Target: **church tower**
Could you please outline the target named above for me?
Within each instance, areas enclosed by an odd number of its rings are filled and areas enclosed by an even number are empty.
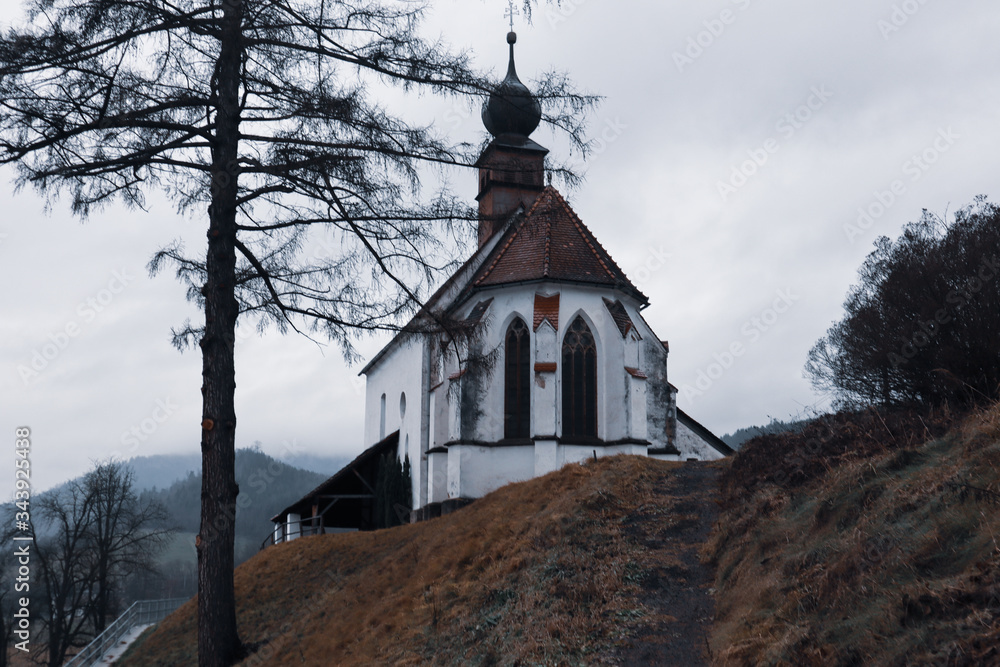
[[[544,164],[547,150],[528,137],[539,125],[542,116],[539,102],[517,76],[514,59],[514,45],[518,37],[512,30],[507,36],[510,52],[506,77],[483,106],[482,121],[493,138],[476,163],[479,170],[479,222],[478,239],[480,248],[503,226],[503,222],[520,206],[526,211],[544,188]]]

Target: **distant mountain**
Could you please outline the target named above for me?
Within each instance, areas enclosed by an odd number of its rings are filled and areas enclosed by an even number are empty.
[[[353,456],[325,456],[313,454],[304,453],[278,457],[279,460],[287,464],[298,468],[323,474],[327,476],[331,476],[342,468],[354,458]]]
[[[236,451],[235,470],[240,493],[237,499],[236,524],[236,538],[258,546],[273,528],[270,518],[325,480],[329,475],[301,469],[282,462],[256,449],[241,449]],[[170,515],[166,525],[175,527],[185,533],[198,533],[200,523],[201,472],[189,471],[184,477],[165,488],[148,488],[142,492],[143,499],[157,500],[165,506]],[[237,554],[238,561],[242,560],[241,554]]]
[[[134,479],[137,490],[164,489],[187,477],[189,473],[200,473],[201,465],[201,455],[197,452],[189,453],[134,457],[127,462],[134,472]],[[325,456],[307,453],[282,456],[276,459],[287,465],[307,471],[315,472],[328,477],[338,471],[354,457],[343,456]],[[238,451],[259,451],[258,447]]]
[[[256,447],[236,450],[235,471],[240,490],[236,515],[237,563],[252,555],[273,528],[270,518],[314,488],[351,460],[347,457],[325,457],[312,454],[299,454],[282,461],[266,454]],[[160,501],[167,509],[168,517],[162,527],[175,527],[182,533],[198,534],[200,524],[201,466],[200,453],[136,457],[125,463],[133,469],[135,488],[141,498]],[[80,480],[83,476],[63,483],[45,493],[56,493],[68,484]],[[0,506],[0,511],[9,511],[13,506],[9,503]]]
[[[156,500],[163,504],[169,514],[159,527],[170,527],[179,530],[158,554],[159,574],[155,576],[142,576],[129,581],[122,593],[126,603],[136,599],[152,597],[186,597],[195,594],[197,583],[197,559],[194,545],[200,528],[201,458],[198,453],[137,457],[125,463],[133,469],[135,488],[142,501]],[[314,467],[322,472],[306,470],[276,459],[255,448],[236,450],[235,473],[240,489],[236,512],[235,561],[238,565],[257,553],[262,542],[274,530],[270,518],[317,486],[349,461],[345,456],[339,459],[308,455],[301,455],[290,459],[304,466]],[[83,475],[44,492],[39,496],[57,493],[71,483],[82,481]],[[52,528],[42,522],[36,525],[40,537],[50,537]],[[12,503],[2,503],[0,514],[12,517],[15,509]]]
[[[757,436],[775,434],[788,432],[793,433],[797,433],[813,420],[811,418],[787,422],[774,419],[768,424],[764,426],[752,426],[739,429],[731,434],[721,435],[721,439],[728,445],[734,449],[739,449],[743,443]]]

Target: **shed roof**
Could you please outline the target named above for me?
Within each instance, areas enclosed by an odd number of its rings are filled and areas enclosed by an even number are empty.
[[[271,522],[283,521],[285,516],[290,513],[305,514],[307,510],[311,514],[314,499],[323,496],[328,497],[346,493],[354,493],[358,492],[357,485],[365,486],[365,482],[360,480],[359,470],[371,468],[373,463],[377,467],[378,460],[386,452],[396,453],[398,449],[399,437],[398,430],[365,450],[339,471],[306,494],[301,498],[272,517]],[[373,486],[375,480],[364,480]]]

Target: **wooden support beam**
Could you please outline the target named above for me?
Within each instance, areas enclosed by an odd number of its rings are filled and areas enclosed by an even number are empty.
[[[354,468],[352,468],[351,472],[358,477],[358,478],[371,493],[373,495],[377,494],[375,490],[363,476]]]
[[[330,502],[319,514],[320,518],[321,517],[339,500],[339,498],[335,498],[330,501]]]

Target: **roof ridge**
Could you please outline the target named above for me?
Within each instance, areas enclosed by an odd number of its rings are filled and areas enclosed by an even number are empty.
[[[553,188],[553,191],[560,203],[570,216],[576,228],[583,238],[598,261],[611,278],[616,279],[617,277],[614,273],[607,265],[601,255],[602,253],[610,259],[610,257],[605,249],[599,243],[596,238],[579,216],[560,193]],[[600,247],[601,252],[600,254],[594,246]]]
[[[545,244],[543,258],[543,277],[550,277],[551,255],[552,221],[550,217],[546,219]],[[558,191],[550,185],[547,185],[532,207],[532,211],[547,194],[559,197]]]

